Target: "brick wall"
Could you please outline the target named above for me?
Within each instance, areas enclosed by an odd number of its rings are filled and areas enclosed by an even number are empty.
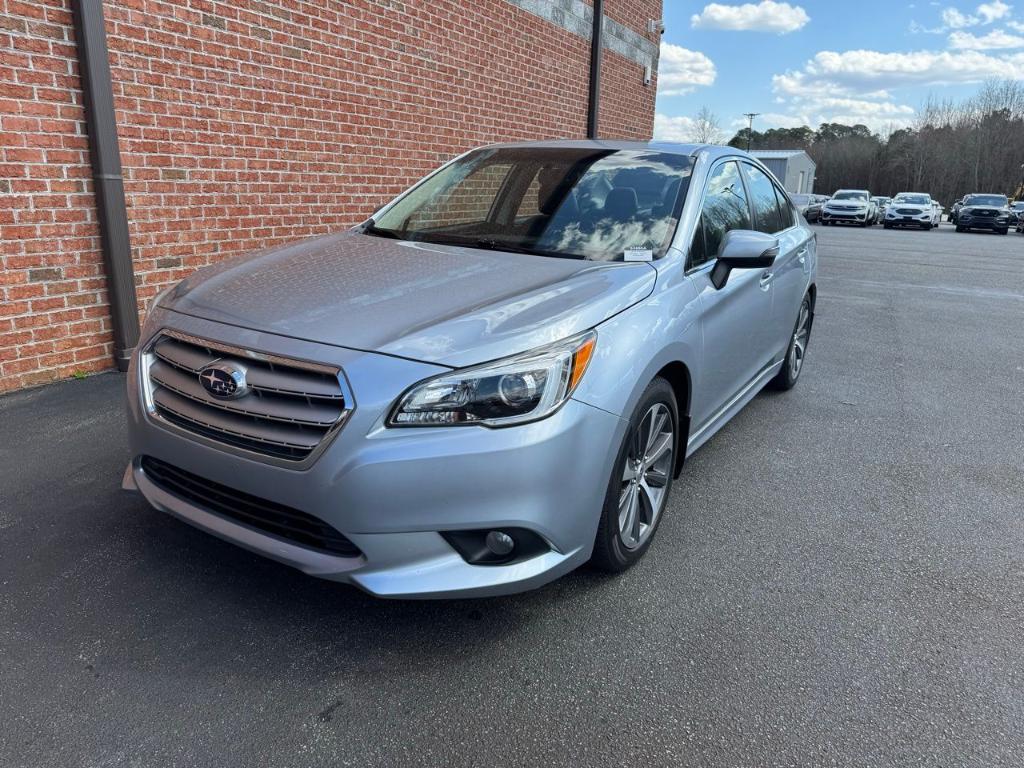
[[[218,2],[210,0],[107,0],[105,10],[133,254],[142,311],[159,291],[201,266],[233,254],[350,226],[425,172],[471,146],[497,140],[582,136],[585,132],[589,50],[585,37],[508,0],[404,2],[397,0]],[[0,392],[111,365],[111,340],[69,6],[70,0],[0,1]],[[642,87],[642,66],[627,56],[607,50],[603,72],[601,132],[608,137],[649,137],[653,123],[654,87]],[[660,18],[660,0],[608,0],[607,16],[646,37],[646,18]],[[564,6],[589,11],[579,0],[553,0],[554,13]]]

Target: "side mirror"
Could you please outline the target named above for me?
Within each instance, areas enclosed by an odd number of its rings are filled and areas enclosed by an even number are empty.
[[[709,277],[716,289],[721,289],[726,283],[732,269],[768,268],[773,264],[779,253],[780,245],[778,238],[764,233],[748,230],[732,230],[727,232],[720,244],[716,263]]]

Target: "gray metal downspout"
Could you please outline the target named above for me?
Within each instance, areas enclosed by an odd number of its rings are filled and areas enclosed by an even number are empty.
[[[587,138],[592,139],[598,138],[600,95],[600,83],[603,43],[603,0],[593,0],[593,24],[591,40],[589,89],[588,111],[587,118]]]
[[[127,216],[103,13],[102,0],[73,0],[74,26],[89,142],[101,244],[106,271],[107,290],[112,318],[115,362],[119,370],[126,371],[130,356],[139,339],[138,307],[128,228]]]

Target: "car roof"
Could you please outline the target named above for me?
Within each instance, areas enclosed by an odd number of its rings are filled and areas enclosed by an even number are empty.
[[[656,140],[648,141],[604,140],[585,140],[559,139],[509,143],[498,143],[485,145],[489,149],[524,148],[544,149],[549,148],[570,148],[575,149],[653,151],[689,156],[706,153],[712,159],[722,156],[740,156],[756,160],[752,155],[733,147],[727,146],[693,143],[682,143]]]

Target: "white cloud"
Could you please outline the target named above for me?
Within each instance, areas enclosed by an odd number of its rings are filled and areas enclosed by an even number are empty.
[[[995,0],[992,2],[980,4],[973,15],[966,14],[955,8],[950,7],[943,10],[941,16],[944,27],[926,31],[942,32],[967,28],[984,24],[987,25],[1006,18],[1011,12],[1013,7],[999,0]]]
[[[853,50],[844,52],[822,51],[815,55],[799,73],[787,73],[779,83],[779,87],[791,93],[802,87],[847,89],[856,92],[876,89],[883,84],[888,89],[905,86],[942,85],[961,83],[976,83],[992,77],[1011,78],[1024,78],[1024,54],[995,56],[973,51],[948,51],[882,52],[867,50]]]
[[[976,16],[968,16],[954,8],[948,8],[942,11],[942,20],[946,28],[951,29],[960,29],[976,25],[980,22]]]
[[[1024,53],[984,53],[974,48],[1009,47],[1010,34],[995,29],[991,34],[978,37],[965,32],[952,32],[950,44],[962,49],[942,51],[883,52],[864,50],[819,52],[799,70],[773,76],[773,87],[780,114],[807,116],[810,125],[826,122],[862,123],[876,130],[909,125],[914,119],[915,109],[892,96],[894,89],[979,83],[989,78],[1024,78]]]
[[[955,31],[950,34],[948,40],[949,47],[956,49],[980,50],[1011,49],[1024,48],[1024,37],[1007,33],[1001,30],[994,30],[983,36],[977,36],[969,32]]]
[[[715,65],[705,54],[662,41],[660,49],[660,58],[658,76],[658,93],[662,96],[673,96],[689,93],[699,86],[709,86],[713,84],[717,76]]]
[[[747,3],[740,5],[730,5],[714,3],[705,6],[700,14],[694,14],[691,18],[691,24],[693,28],[770,32],[785,34],[801,29],[810,21],[810,17],[802,7],[771,0],[763,0],[758,3]]]
[[[813,126],[812,118],[807,114],[763,113],[756,118],[758,124],[762,125],[762,130],[765,128],[792,128],[804,126]],[[747,121],[744,119],[738,119],[734,124],[739,128],[743,128],[747,127]]]
[[[981,4],[977,7],[977,12],[985,24],[990,24],[998,20],[1005,18],[1012,10],[1011,6],[999,0],[994,0],[994,2]]]
[[[696,121],[687,116],[671,116],[661,113],[656,113],[654,121],[654,139],[659,140],[685,143],[692,140]]]

